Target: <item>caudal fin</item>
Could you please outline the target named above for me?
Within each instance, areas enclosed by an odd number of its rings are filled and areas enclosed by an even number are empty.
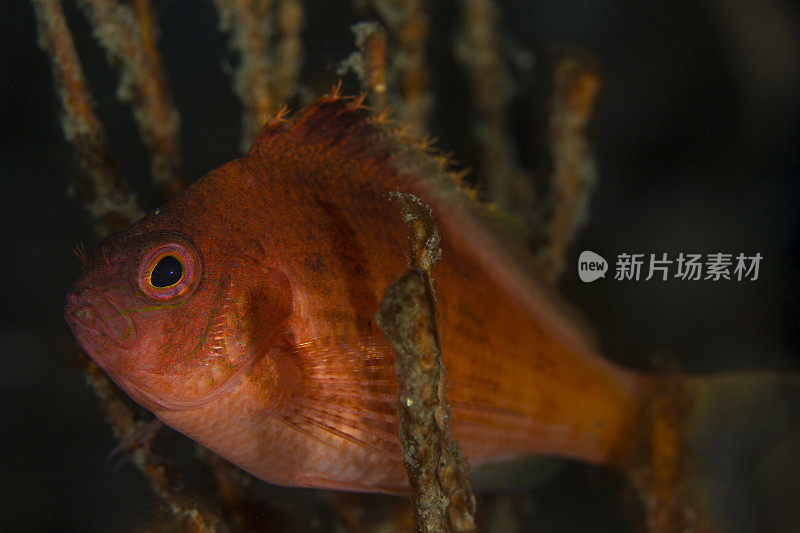
[[[760,372],[756,373],[736,373],[684,378],[680,386],[682,399],[677,409],[654,409],[652,456],[649,466],[634,472],[633,479],[644,491],[651,531],[681,530],[738,532],[763,531],[800,531],[800,374]],[[672,417],[676,424],[669,424],[669,411],[681,413]]]

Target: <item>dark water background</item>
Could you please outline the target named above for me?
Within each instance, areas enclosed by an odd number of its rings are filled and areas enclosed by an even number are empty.
[[[557,44],[579,45],[592,52],[602,66],[605,82],[592,129],[601,178],[591,204],[591,217],[570,256],[562,292],[586,315],[608,357],[638,368],[650,368],[655,356],[670,359],[691,372],[800,368],[800,227],[800,129],[800,9],[785,1],[705,0],[701,2],[569,1],[502,2],[505,44],[530,50],[538,60],[532,71],[519,72],[514,114],[524,162],[535,165],[543,92],[549,84],[542,67]],[[0,22],[0,207],[4,239],[1,266],[4,293],[0,299],[0,529],[11,531],[123,531],[145,527],[159,513],[143,478],[129,465],[115,472],[105,457],[115,443],[78,371],[72,366],[73,342],[61,315],[65,292],[81,268],[71,249],[80,240],[90,249],[97,243],[81,210],[64,192],[76,168],[60,131],[47,56],[37,48],[32,8],[26,1],[3,1]],[[187,174],[195,178],[238,155],[239,108],[221,64],[230,60],[210,2],[158,1],[165,64],[181,116]],[[757,282],[619,282],[609,278],[589,285],[578,282],[574,266],[579,250],[591,249],[611,260],[620,252],[761,253],[764,258]],[[148,160],[127,107],[113,96],[118,78],[92,40],[87,23],[68,1],[68,17],[121,173],[134,181],[146,207],[153,207],[147,192]],[[616,526],[603,482],[590,470],[571,466],[539,491],[532,524],[540,531]],[[433,9],[432,74],[438,98],[433,127],[442,147],[470,165],[462,75],[450,55],[449,40],[457,4],[443,1]],[[350,11],[335,11],[328,3],[307,2],[305,82],[312,93],[321,94],[333,83],[335,64],[353,49],[349,25],[366,17]],[[776,505],[797,496],[800,468],[796,459],[768,482]],[[774,517],[766,525],[779,528]]]

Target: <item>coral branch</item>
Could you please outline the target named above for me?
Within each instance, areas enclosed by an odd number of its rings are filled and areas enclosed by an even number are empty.
[[[364,68],[366,76],[366,87],[369,91],[372,105],[379,113],[387,108],[386,93],[386,37],[385,33],[381,27],[375,24],[373,30],[366,35],[364,39],[363,45],[359,44],[357,39],[357,43],[362,48],[364,56]]]
[[[151,156],[151,173],[160,196],[165,199],[182,190],[186,185],[179,143],[179,116],[166,85],[159,53],[156,47],[157,32],[148,0],[134,0],[133,7],[111,0],[79,0],[79,4],[92,25],[94,36],[106,52],[110,62],[120,68],[121,76],[117,94],[120,100],[131,103],[141,137]]]
[[[53,75],[62,110],[61,123],[66,140],[73,146],[82,171],[70,186],[70,193],[79,199],[93,220],[94,230],[100,236],[104,236],[110,232],[121,229],[142,216],[135,196],[117,174],[106,145],[106,136],[103,128],[93,111],[93,103],[71,35],[58,0],[32,0],[39,27],[39,44],[50,56]]]
[[[270,89],[269,78],[272,66],[268,49],[273,29],[271,17],[271,0],[214,0],[220,19],[220,29],[230,34],[231,38],[229,47],[239,55],[239,63],[233,74],[233,89],[243,105],[241,148],[246,151],[267,117],[275,111],[278,105]]]
[[[391,77],[395,80],[401,94],[400,100],[394,104],[399,118],[415,136],[423,136],[428,130],[428,120],[433,100],[428,87],[429,76],[427,71],[426,50],[429,22],[425,2],[421,0],[372,0],[394,42],[394,46],[390,47],[390,61]]]
[[[263,498],[256,494],[255,488],[259,486],[260,482],[239,468],[197,444],[197,454],[204,462],[216,485],[224,518],[231,531],[242,532],[255,532],[265,530],[265,524],[270,524],[269,531],[285,531],[283,526],[287,521],[286,511],[274,506]]]
[[[246,151],[269,116],[274,115],[294,93],[302,60],[302,43],[300,37],[303,20],[302,4],[297,0],[279,0],[276,10],[272,0],[214,0],[220,19],[220,28],[231,35],[230,47],[239,57],[239,63],[233,74],[233,87],[243,106],[241,148]],[[278,39],[276,50],[271,50],[271,40],[276,32]]]
[[[462,0],[462,12],[460,30],[455,43],[456,55],[469,75],[472,104],[472,134],[478,149],[478,172],[486,187],[489,201],[501,209],[510,211],[532,204],[532,190],[528,177],[522,172],[514,149],[515,143],[510,131],[507,114],[513,91],[513,84],[507,68],[502,59],[498,39],[498,14],[492,0]]]
[[[102,404],[105,415],[116,437],[122,442],[132,441],[129,453],[133,463],[147,478],[153,491],[163,500],[175,517],[184,523],[189,531],[208,532],[217,531],[221,523],[213,513],[193,503],[179,490],[176,475],[168,464],[149,451],[149,442],[141,443],[132,438],[144,424],[137,420],[133,410],[101,370],[85,354],[81,353],[80,360],[87,383],[91,386]]]
[[[599,73],[589,60],[573,56],[567,56],[558,63],[555,71],[552,102],[548,130],[548,139],[552,162],[552,174],[550,178],[552,212],[546,224],[543,247],[538,255],[544,277],[551,282],[557,281],[563,269],[564,257],[578,230],[587,218],[588,201],[597,178],[596,166],[590,146],[585,135],[585,129],[594,107],[594,102],[601,85]]]
[[[337,71],[337,75],[343,75],[349,70],[353,71],[358,77],[364,90],[368,95],[370,105],[378,112],[383,112],[387,107],[386,52],[386,33],[378,22],[361,22],[350,27],[354,35],[358,51],[353,53],[343,61]]]
[[[107,148],[105,135],[102,125],[92,111],[92,100],[59,0],[32,0],[38,20],[41,47],[50,55],[56,87],[62,106],[62,125],[66,139],[72,144],[83,172],[71,186],[72,193],[80,199],[93,220],[96,233],[102,238],[112,231],[121,229],[141,217],[142,213],[133,194],[117,175]],[[175,516],[194,531],[216,531],[220,521],[212,514],[189,501],[179,490],[168,465],[149,451],[149,443],[141,444],[133,438],[144,424],[138,420],[129,404],[101,370],[84,353],[78,358],[87,381],[101,402],[107,419],[114,433],[121,442],[131,441],[130,457],[139,470],[145,475],[154,491],[167,505]]]
[[[426,47],[428,28],[428,18],[422,1],[407,1],[401,2],[403,17],[398,33],[399,48],[395,60],[395,64],[400,71],[400,82],[403,99],[401,118],[411,129],[412,133],[421,135],[428,131],[427,124],[432,102],[432,98],[428,90],[428,77],[426,59]]]
[[[298,0],[279,0],[277,16],[278,44],[276,56],[274,90],[275,100],[278,105],[285,105],[296,90],[299,72],[302,64],[303,52],[301,33],[304,15],[302,3]]]
[[[449,425],[450,410],[447,404],[438,325],[438,316],[430,269],[438,254],[439,237],[429,207],[411,195],[397,195],[409,230],[409,254],[412,268],[388,288],[375,320],[387,336],[396,354],[396,371],[399,379],[398,398],[398,415],[406,469],[408,473],[418,532],[475,531],[475,498],[469,485],[466,462],[462,458],[457,444],[451,440]]]

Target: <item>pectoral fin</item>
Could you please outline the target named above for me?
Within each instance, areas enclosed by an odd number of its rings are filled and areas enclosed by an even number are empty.
[[[397,460],[403,460],[398,434],[396,411],[394,404],[397,386],[392,355],[388,347],[373,339],[353,341],[331,338],[301,344],[296,347],[296,355],[300,358],[303,371],[303,383],[300,394],[293,399],[283,413],[282,420],[292,428],[333,447],[337,447],[350,443]]]

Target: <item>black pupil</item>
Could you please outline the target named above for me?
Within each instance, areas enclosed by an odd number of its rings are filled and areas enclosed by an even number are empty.
[[[158,261],[151,274],[150,283],[157,288],[163,288],[171,286],[179,282],[183,275],[183,268],[181,263],[175,256],[165,256]]]

